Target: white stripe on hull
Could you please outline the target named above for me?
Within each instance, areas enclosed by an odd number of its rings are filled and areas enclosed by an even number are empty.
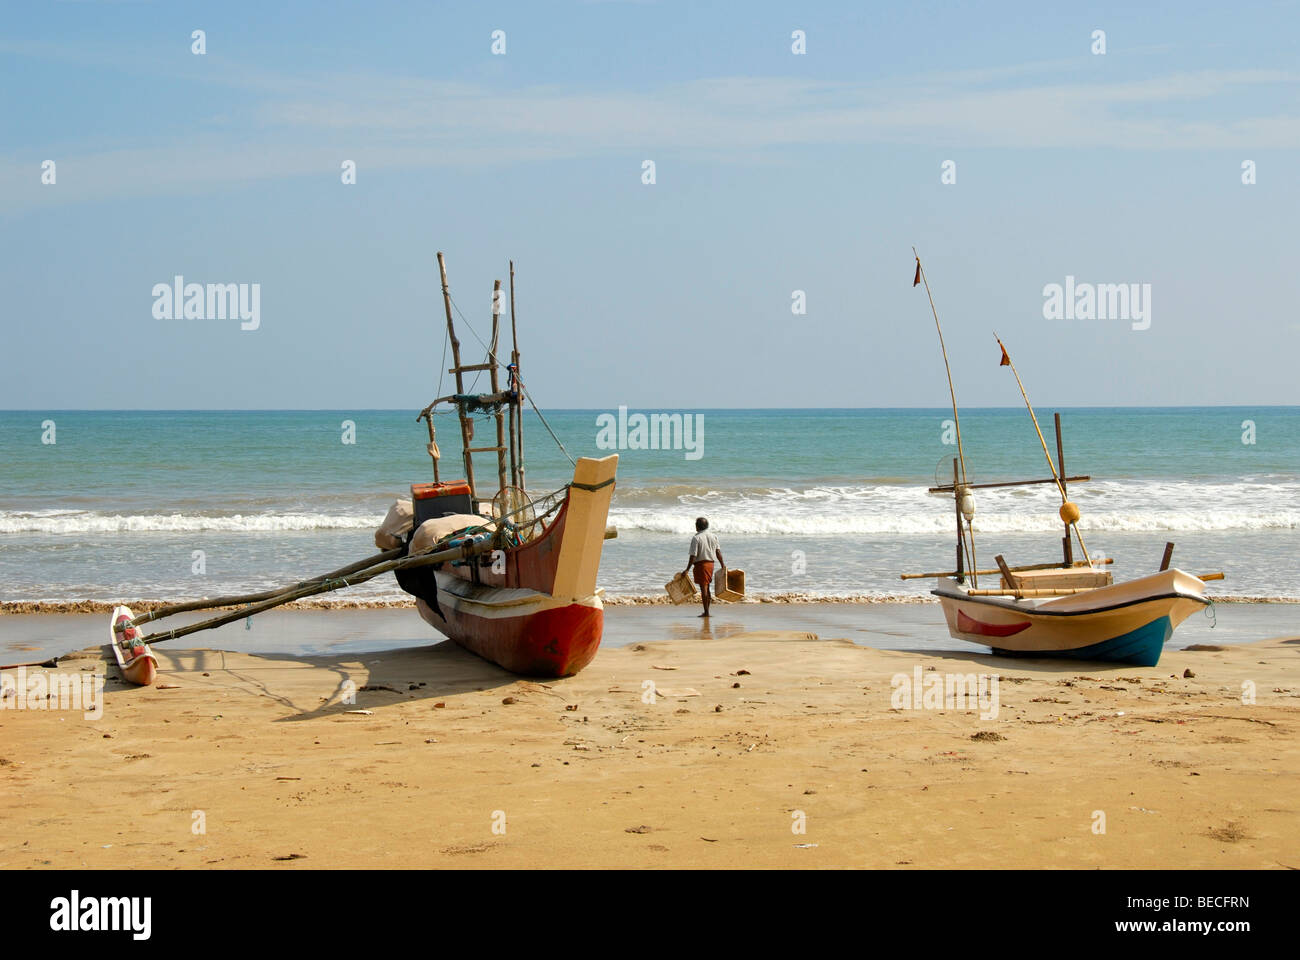
[[[438,605],[465,615],[489,620],[527,618],[546,610],[575,605],[603,609],[603,602],[598,594],[584,598],[559,598],[530,589],[476,585],[438,569],[435,573],[438,589]],[[441,632],[446,633],[444,621],[422,600],[416,603],[421,617]]]
[[[934,592],[939,596],[952,637],[1013,652],[1068,651],[1098,644],[1130,633],[1168,615],[1172,629],[1205,605],[1202,581],[1180,570],[1169,570],[1144,578],[1063,597],[1043,599],[968,598],[964,587],[944,580]],[[991,629],[987,633],[960,629],[959,613]],[[994,630],[1027,624],[1022,630],[999,637]]]

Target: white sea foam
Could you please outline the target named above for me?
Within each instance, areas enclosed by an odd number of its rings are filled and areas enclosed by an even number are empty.
[[[636,493],[616,499],[610,521],[621,529],[676,534],[692,533],[696,514],[706,514],[716,530],[736,534],[825,536],[863,534],[928,535],[949,533],[953,526],[952,500],[946,495],[929,495],[920,487],[879,485],[871,486],[825,486],[802,489],[772,488],[657,490],[650,497]],[[1215,483],[1108,481],[1073,486],[1068,494],[1082,508],[1081,531],[1246,531],[1300,528],[1300,483]],[[1034,533],[1060,530],[1059,497],[1053,485],[976,491],[976,530],[991,533]]]
[[[190,532],[260,532],[365,529],[377,528],[382,522],[383,515],[337,515],[294,513],[283,514],[267,513],[249,515],[235,514],[222,516],[173,514],[125,515],[63,510],[34,512],[0,511],[0,534],[69,534],[147,532],[185,533]]]
[[[954,525],[952,501],[949,495],[929,495],[922,486],[898,484],[712,488],[694,485],[629,486],[616,493],[609,521],[622,530],[676,535],[693,533],[695,516],[705,514],[720,532],[761,536],[912,535],[949,535]],[[1254,531],[1300,529],[1300,482],[1271,478],[1209,483],[1122,480],[1073,485],[1068,494],[1081,508],[1083,532]],[[375,529],[382,521],[382,514],[367,512],[376,498],[366,498],[365,505],[341,503],[330,513],[267,508],[260,502],[256,512],[220,514],[176,512],[142,513],[58,509],[0,512],[0,534],[78,534],[226,532],[285,532]],[[976,530],[988,533],[1039,533],[1060,531],[1059,497],[1053,485],[976,491]]]

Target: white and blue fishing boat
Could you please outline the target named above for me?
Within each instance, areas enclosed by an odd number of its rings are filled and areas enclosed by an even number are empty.
[[[939,581],[931,593],[940,599],[951,637],[988,646],[998,655],[1107,661],[1154,667],[1174,629],[1193,613],[1211,604],[1204,592],[1206,580],[1223,579],[1223,573],[1195,575],[1169,567],[1174,545],[1168,542],[1158,572],[1117,585],[1106,567],[1110,559],[1090,556],[1078,528],[1079,507],[1068,499],[1067,483],[1089,481],[1087,476],[1066,477],[1059,412],[1055,417],[1057,458],[1054,462],[1015,366],[1000,338],[1001,364],[1012,370],[1051,471],[1051,478],[972,484],[967,477],[958,410],[949,369],[948,376],[956,433],[957,457],[953,459],[953,483],[931,487],[929,492],[953,495],[957,532],[956,570],[933,574],[904,574],[902,578],[933,577]],[[976,569],[973,490],[1054,483],[1061,497],[1059,516],[1064,525],[1061,561],[1012,567],[998,554],[995,569]],[[997,587],[980,588],[980,575],[1001,575]],[[932,296],[930,300],[947,369],[949,362]],[[918,255],[913,285],[928,284]],[[1073,547],[1076,542],[1083,559],[1075,561]]]
[[[1052,590],[1051,596],[1015,596],[1016,590],[999,590],[1001,597],[954,580],[941,581],[932,593],[940,598],[951,637],[990,646],[995,654],[1014,656],[1122,662],[1142,666],[1155,666],[1174,629],[1193,613],[1209,605],[1201,578],[1175,568],[1130,581],[1088,588],[1074,588],[1076,592],[1057,595],[1058,588],[1019,587],[1020,594]]]

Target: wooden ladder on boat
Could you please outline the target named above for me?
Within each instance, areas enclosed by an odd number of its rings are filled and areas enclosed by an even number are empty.
[[[512,349],[506,390],[502,389],[500,378],[499,342],[501,302],[501,280],[494,281],[492,305],[492,330],[485,363],[462,364],[460,342],[456,334],[444,255],[439,251],[437,257],[440,273],[448,337],[452,349],[453,366],[447,371],[455,376],[456,392],[452,397],[438,398],[428,410],[431,445],[433,440],[432,406],[447,400],[456,405],[461,429],[463,459],[473,508],[477,511],[481,503],[491,503],[495,497],[479,497],[473,463],[473,453],[495,453],[498,491],[510,486],[523,490],[525,478],[522,430],[523,387],[519,375],[519,356],[515,310],[513,261],[510,261],[510,310],[512,333]],[[496,444],[475,447],[472,406],[491,409],[495,422]],[[465,374],[484,372],[490,373],[489,393],[470,396],[465,393]],[[438,471],[437,458],[432,451],[436,481]]]

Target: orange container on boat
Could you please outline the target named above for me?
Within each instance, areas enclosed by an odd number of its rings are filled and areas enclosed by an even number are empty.
[[[467,480],[419,483],[411,485],[411,494],[415,517],[416,528],[426,520],[452,514],[473,514],[471,495],[471,489]]]

